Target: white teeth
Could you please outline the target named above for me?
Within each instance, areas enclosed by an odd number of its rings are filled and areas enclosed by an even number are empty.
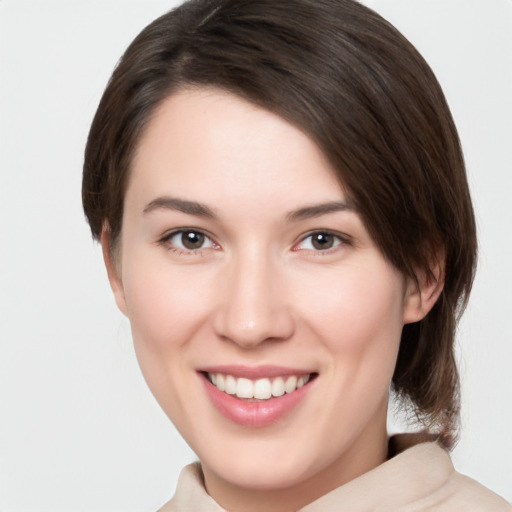
[[[285,389],[286,393],[290,393],[294,391],[297,387],[297,377],[295,376],[291,376],[286,379]]]
[[[285,384],[283,378],[279,377],[272,382],[272,395],[276,397],[284,395],[285,391]]]
[[[212,383],[221,391],[225,391],[225,379],[223,375],[221,374],[211,374],[210,377],[214,376],[215,378],[215,383],[212,379]]]
[[[237,393],[236,392],[237,384],[235,378],[229,375],[225,377],[225,392],[232,395]]]
[[[303,376],[298,378],[297,385],[297,389],[298,389],[304,386],[310,379],[310,375],[306,375],[308,376]]]
[[[235,395],[239,398],[246,399],[255,399],[264,400],[284,395],[285,393],[289,394],[302,387],[310,380],[310,375],[297,377],[298,376],[278,377],[272,379],[262,378],[255,381],[245,378],[235,378],[234,376],[217,373],[218,374],[208,374],[210,380],[219,390],[231,395]]]
[[[252,381],[248,379],[244,378],[238,378],[236,386],[236,393],[237,397],[242,398],[254,398],[254,387]]]
[[[272,387],[269,379],[265,378],[257,380],[254,384],[254,398],[259,399],[269,399],[272,395]]]

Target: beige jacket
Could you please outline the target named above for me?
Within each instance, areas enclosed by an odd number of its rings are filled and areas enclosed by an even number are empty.
[[[300,512],[466,512],[512,512],[512,506],[495,494],[468,477],[456,472],[447,453],[436,442],[421,442],[409,447],[417,438],[410,436],[396,436],[393,441],[397,454],[386,462],[369,472],[332,491],[302,508]],[[174,498],[163,507],[159,512],[226,512],[205,491],[199,462],[185,467],[181,473]]]

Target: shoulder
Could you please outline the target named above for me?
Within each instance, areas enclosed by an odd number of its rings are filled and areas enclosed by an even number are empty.
[[[418,497],[410,503],[396,510],[399,512],[433,511],[440,512],[456,511],[465,512],[512,512],[512,506],[499,496],[473,479],[456,471],[446,451],[435,442],[422,443],[416,444],[413,439],[412,446],[407,446],[401,456],[405,461],[408,457],[408,463],[404,465],[410,470],[419,471],[422,477],[432,481],[438,479],[435,485],[427,485],[429,491]],[[417,469],[421,466],[421,470]]]
[[[470,512],[512,512],[512,505],[508,504],[505,500],[473,479],[454,471],[441,487],[434,492],[422,498],[409,506],[396,512],[428,511],[445,512],[451,511]]]
[[[399,435],[390,440],[390,459],[374,469],[330,492],[302,509],[301,512],[324,512],[328,511],[349,512],[512,512],[512,506],[491,491],[471,479],[456,472],[448,453],[430,435]]]

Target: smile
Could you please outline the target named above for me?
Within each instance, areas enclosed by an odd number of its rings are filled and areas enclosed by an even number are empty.
[[[256,380],[219,373],[207,373],[208,380],[219,390],[229,395],[234,395],[241,399],[247,399],[266,400],[292,393],[307,384],[311,378],[311,374],[299,376],[295,375],[270,378],[261,378]]]
[[[290,414],[306,400],[306,396],[311,393],[310,389],[314,388],[318,377],[318,373],[273,366],[264,366],[256,368],[251,368],[240,366],[224,366],[213,368],[203,369],[198,372],[201,377],[206,393],[215,409],[230,422],[246,427],[265,427],[279,422]]]

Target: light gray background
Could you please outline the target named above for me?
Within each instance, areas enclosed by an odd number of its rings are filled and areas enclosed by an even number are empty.
[[[127,321],[116,310],[107,282],[99,247],[92,243],[81,209],[80,192],[82,155],[88,128],[106,81],[122,51],[143,26],[177,2],[157,0],[48,1],[0,0],[0,499],[1,512],[154,511],[172,495],[179,469],[193,457],[145,386],[134,357]],[[508,0],[375,0],[366,2],[394,23],[420,50],[432,66],[444,88],[460,130],[477,214],[481,245],[479,270],[471,303],[459,332],[459,353],[463,382],[463,437],[453,456],[456,467],[512,501],[512,349],[510,321],[512,317],[512,3]]]

